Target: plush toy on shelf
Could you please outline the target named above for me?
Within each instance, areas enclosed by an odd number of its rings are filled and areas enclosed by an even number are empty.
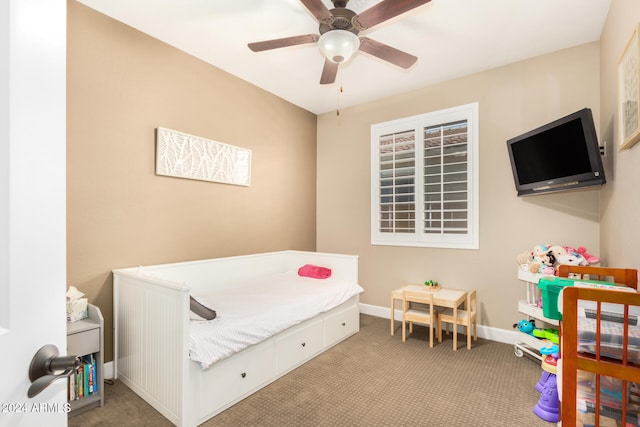
[[[546,340],[554,344],[558,344],[559,340],[558,331],[553,329],[548,328],[542,329],[536,327],[535,323],[535,319],[528,320],[524,319],[512,325],[520,332],[522,332],[543,340]]]
[[[548,252],[550,246],[542,244],[538,244],[533,247],[532,255],[533,257],[533,261],[537,261],[541,260],[539,258]]]
[[[534,331],[536,327],[535,324],[535,320],[527,320],[523,319],[518,322],[519,323],[514,323],[513,326],[515,328],[520,332],[522,332],[533,336]]]
[[[556,267],[559,262],[559,258],[567,255],[568,253],[564,246],[558,245],[550,245],[549,250],[553,255],[555,258],[555,262],[556,260],[554,267]]]
[[[579,265],[590,265],[599,263],[600,259],[597,257],[588,253],[585,247],[581,247],[575,248],[568,246],[564,246],[568,254],[572,254],[582,260],[584,263]]]
[[[529,264],[533,259],[533,255],[531,251],[528,251],[517,254],[516,261],[519,266],[524,266]]]
[[[588,253],[585,247],[581,246],[577,248],[561,245],[555,245],[539,244],[534,246],[532,250],[518,254],[516,260],[519,269],[523,271],[548,275],[557,275],[557,270],[559,265],[574,265],[585,266],[599,263],[601,259]]]
[[[555,271],[556,258],[552,251],[549,250],[544,254],[539,257],[540,261],[540,265],[539,272],[546,275],[554,275]]]
[[[571,254],[567,254],[561,256],[557,258],[558,264],[559,265],[582,266],[587,265],[587,264],[583,257],[578,256]]]
[[[555,270],[554,269],[556,261],[555,256],[551,250],[549,245],[539,244],[534,246],[528,257],[524,254],[518,255],[517,260],[523,270],[533,273],[539,273],[547,275],[553,275]],[[521,263],[526,260],[528,260],[525,265]]]

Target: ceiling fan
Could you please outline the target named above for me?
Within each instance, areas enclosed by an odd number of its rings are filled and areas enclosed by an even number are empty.
[[[358,36],[359,32],[365,30],[427,3],[432,0],[384,0],[359,14],[345,7],[349,0],[332,0],[334,8],[329,10],[321,0],[300,0],[319,22],[319,31],[320,35],[312,34],[301,35],[251,43],[247,45],[252,51],[256,52],[303,44],[318,43],[319,48],[325,57],[325,61],[320,80],[320,84],[329,84],[334,83],[337,73],[339,63],[347,61],[358,49],[397,66],[407,69],[417,61],[417,57],[372,39]]]

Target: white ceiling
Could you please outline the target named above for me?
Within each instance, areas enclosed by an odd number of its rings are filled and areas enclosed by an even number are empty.
[[[205,61],[309,111],[319,114],[335,110],[338,105],[342,108],[409,91],[554,51],[598,40],[612,0],[436,0],[359,34],[408,52],[420,58],[412,68],[404,70],[362,52],[357,52],[350,61],[341,65],[336,82],[331,85],[320,85],[319,80],[324,61],[315,44],[291,47],[255,53],[247,48],[246,43],[304,34],[318,34],[318,23],[310,12],[297,0],[77,0],[88,6]],[[351,0],[347,6],[358,14],[381,0]],[[323,0],[329,9],[334,8],[330,0]],[[344,91],[339,94],[340,84]]]

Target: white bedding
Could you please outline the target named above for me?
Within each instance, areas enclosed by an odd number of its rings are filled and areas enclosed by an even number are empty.
[[[203,369],[248,347],[279,333],[288,328],[335,307],[364,291],[358,284],[332,278],[324,279],[317,279],[298,276],[296,271],[279,273],[254,279],[249,282],[232,283],[222,286],[216,285],[216,289],[209,293],[201,295],[217,312],[217,318],[211,321],[191,321],[189,352],[190,359],[199,363]]]

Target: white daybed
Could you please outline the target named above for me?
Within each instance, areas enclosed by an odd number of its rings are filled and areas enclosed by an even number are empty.
[[[114,270],[114,375],[177,426],[195,426],[200,424],[339,342],[359,331],[359,294],[362,290],[358,284],[358,256],[296,251],[282,251],[269,253]],[[293,324],[278,328],[265,328],[276,334],[255,343],[249,341],[243,344],[245,348],[232,355],[215,351],[208,357],[198,356],[193,338],[193,330],[209,323],[215,326],[242,323],[229,313],[220,295],[232,295],[235,290],[245,286],[249,295],[263,291],[281,276],[288,280],[301,279],[305,284],[300,288],[315,287],[322,293],[322,288],[344,283],[345,287],[359,290],[334,298],[332,306],[324,305],[307,310],[290,309]],[[217,311],[217,318],[206,323],[190,320],[190,294],[207,300]],[[299,278],[296,271],[307,263],[332,269],[330,279]],[[270,322],[259,309],[251,309],[258,314],[255,330]],[[278,304],[264,300],[264,311]],[[287,307],[296,307],[288,296],[283,299]],[[235,295],[231,299],[237,303],[239,297]]]

